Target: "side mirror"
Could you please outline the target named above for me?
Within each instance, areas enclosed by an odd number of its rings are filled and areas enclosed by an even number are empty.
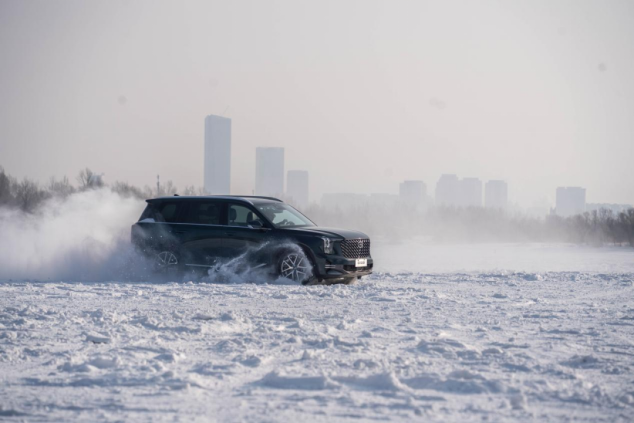
[[[260,229],[264,227],[261,221],[259,220],[252,220],[247,222],[249,226],[255,229]]]

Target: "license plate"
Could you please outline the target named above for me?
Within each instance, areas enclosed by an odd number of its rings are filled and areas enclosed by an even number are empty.
[[[367,265],[367,259],[356,259],[355,266],[358,267],[366,267]]]

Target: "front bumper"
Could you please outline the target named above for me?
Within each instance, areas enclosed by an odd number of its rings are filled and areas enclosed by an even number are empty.
[[[341,279],[365,276],[372,273],[373,265],[373,260],[371,257],[367,257],[367,266],[363,267],[355,267],[355,259],[349,259],[339,256],[324,255],[318,258],[317,263],[316,270],[320,279]]]

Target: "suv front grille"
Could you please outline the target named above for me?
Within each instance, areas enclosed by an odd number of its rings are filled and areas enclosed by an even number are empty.
[[[341,242],[341,248],[343,256],[350,259],[363,258],[370,257],[370,239],[346,239]]]

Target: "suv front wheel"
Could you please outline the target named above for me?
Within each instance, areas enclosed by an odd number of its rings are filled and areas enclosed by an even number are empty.
[[[313,265],[309,259],[305,254],[296,252],[286,252],[281,254],[278,260],[277,271],[278,276],[286,278],[303,285],[314,283],[316,279],[313,272]]]

